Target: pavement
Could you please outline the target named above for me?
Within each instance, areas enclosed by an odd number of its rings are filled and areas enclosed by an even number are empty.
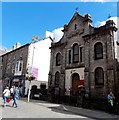
[[[72,118],[80,119],[78,118],[83,119],[84,119],[84,118],[89,120],[93,120],[84,116],[78,115],[64,111],[48,107],[44,106],[41,105],[34,102],[30,102],[19,100],[18,99],[19,107],[16,108],[12,107],[11,106],[13,102],[12,100],[9,104],[8,102],[6,107],[2,107],[2,105],[0,105],[0,108],[2,108],[2,117],[1,115],[2,120],[6,119],[5,120],[9,119],[12,120],[16,119],[14,120],[19,120],[19,118],[22,119],[29,119],[27,120],[32,119],[30,120],[34,119],[38,118],[38,119],[42,120],[46,119],[45,120],[50,118],[54,118],[55,120],[62,118],[66,118],[70,119],[68,118],[74,119]],[[54,104],[53,107],[57,107],[58,105],[55,106]],[[1,98],[0,101],[3,101]]]
[[[31,103],[35,103],[41,106],[42,106],[56,110],[59,110],[68,112],[72,114],[84,116],[88,118],[95,119],[107,119],[114,120],[112,119],[116,120],[119,120],[119,115],[110,114],[102,111],[96,110],[85,109],[83,108],[75,107],[61,104],[57,104],[46,102],[48,101],[34,100],[30,100]],[[27,102],[27,99],[25,98],[21,99],[26,102]]]
[[[26,98],[21,98],[23,99],[18,100],[19,106],[20,107],[16,108],[11,107],[12,101],[10,104],[9,102],[6,108],[4,108],[2,107],[3,101],[1,97],[0,98],[0,114],[1,118],[77,118],[84,119],[84,118],[88,120],[100,119],[119,120],[119,116],[100,111],[87,109],[75,107],[70,106],[61,104],[57,104],[51,103],[45,101],[37,100],[31,100],[28,103]]]

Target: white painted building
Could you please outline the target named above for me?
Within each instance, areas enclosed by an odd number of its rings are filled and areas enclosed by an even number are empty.
[[[50,55],[51,49],[48,48],[52,46],[51,45],[52,40],[57,40],[61,38],[63,34],[63,32],[61,32],[62,28],[59,29],[57,29],[52,32],[46,31],[45,33],[45,37],[44,39],[32,42],[29,46],[28,51],[27,68],[26,67],[27,71],[27,75],[25,76],[31,76],[31,75],[35,76],[35,81],[34,79],[31,83],[31,86],[35,85],[38,87],[36,88],[40,88],[40,84],[43,83],[47,84],[46,85],[47,88],[48,86],[48,78],[50,63]],[[29,82],[30,81],[26,80],[25,85],[25,93],[26,95],[29,87]],[[57,36],[57,32],[61,34],[58,34],[58,36]]]
[[[38,89],[39,88],[41,83],[46,83],[47,85],[48,79],[49,68],[50,62],[50,50],[49,48],[51,44],[51,40],[50,38],[47,38],[37,41],[34,42],[29,45],[28,53],[27,68],[27,75],[30,76],[32,75],[35,76],[35,79],[36,80],[32,81],[32,85],[37,85]],[[27,80],[25,84],[26,88],[26,92],[27,92],[28,84],[29,86],[29,81]]]

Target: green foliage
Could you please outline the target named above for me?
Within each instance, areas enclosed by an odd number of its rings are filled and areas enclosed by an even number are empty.
[[[31,81],[35,79],[35,77],[33,76],[27,76],[26,79],[27,80]]]

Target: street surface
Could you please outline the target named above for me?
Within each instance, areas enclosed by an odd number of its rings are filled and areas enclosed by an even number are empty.
[[[19,106],[18,108],[11,107],[12,102],[7,104],[7,106],[5,108],[2,106],[3,102],[2,98],[0,96],[0,113],[2,110],[2,114],[0,114],[2,118],[84,118],[88,120],[92,120],[98,118],[119,118],[119,116],[107,114],[108,113],[98,112],[92,111],[80,108],[77,108],[69,106],[58,104],[54,104],[42,101],[36,100],[31,100],[28,104],[27,100],[18,100]],[[98,115],[95,115],[96,114]]]

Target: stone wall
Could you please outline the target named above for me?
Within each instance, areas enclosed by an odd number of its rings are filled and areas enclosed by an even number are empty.
[[[117,29],[113,26],[113,22],[111,21],[106,22],[106,23],[103,27],[95,28],[90,25],[91,21],[90,18],[86,19],[86,16],[82,17],[76,12],[71,20],[68,24],[64,26],[64,35],[61,40],[57,43],[53,43],[51,47],[51,55],[50,74],[49,81],[52,81],[52,85],[54,85],[54,80],[55,82],[54,76],[57,70],[58,71],[62,74],[62,76],[60,81],[60,85],[61,89],[65,89],[66,88],[71,87],[70,79],[71,73],[67,72],[71,70],[77,71],[80,75],[80,69],[83,69],[84,81],[84,85],[86,92],[90,97],[95,98],[99,97],[102,98],[106,98],[107,95],[109,90],[114,90],[115,88],[115,82],[118,82],[117,78],[118,74],[117,70],[115,69],[116,65],[115,63],[114,38],[114,32]],[[79,49],[81,47],[85,48],[83,50],[83,60],[81,63],[80,61],[77,63],[73,63],[72,59],[73,59],[71,55],[71,63],[70,65],[68,62],[68,50],[71,50],[71,54],[72,54],[72,47],[75,42],[79,45]],[[101,67],[103,69],[104,73],[104,85],[101,86],[95,85],[95,70],[97,67]],[[99,42],[102,43],[103,47],[103,58],[98,60],[95,60],[94,51],[94,45]],[[62,56],[62,63],[60,66],[56,66],[55,63],[56,59],[56,55],[59,51],[60,52]],[[79,52],[79,61],[80,59],[80,50]],[[77,26],[77,29],[74,28]]]

